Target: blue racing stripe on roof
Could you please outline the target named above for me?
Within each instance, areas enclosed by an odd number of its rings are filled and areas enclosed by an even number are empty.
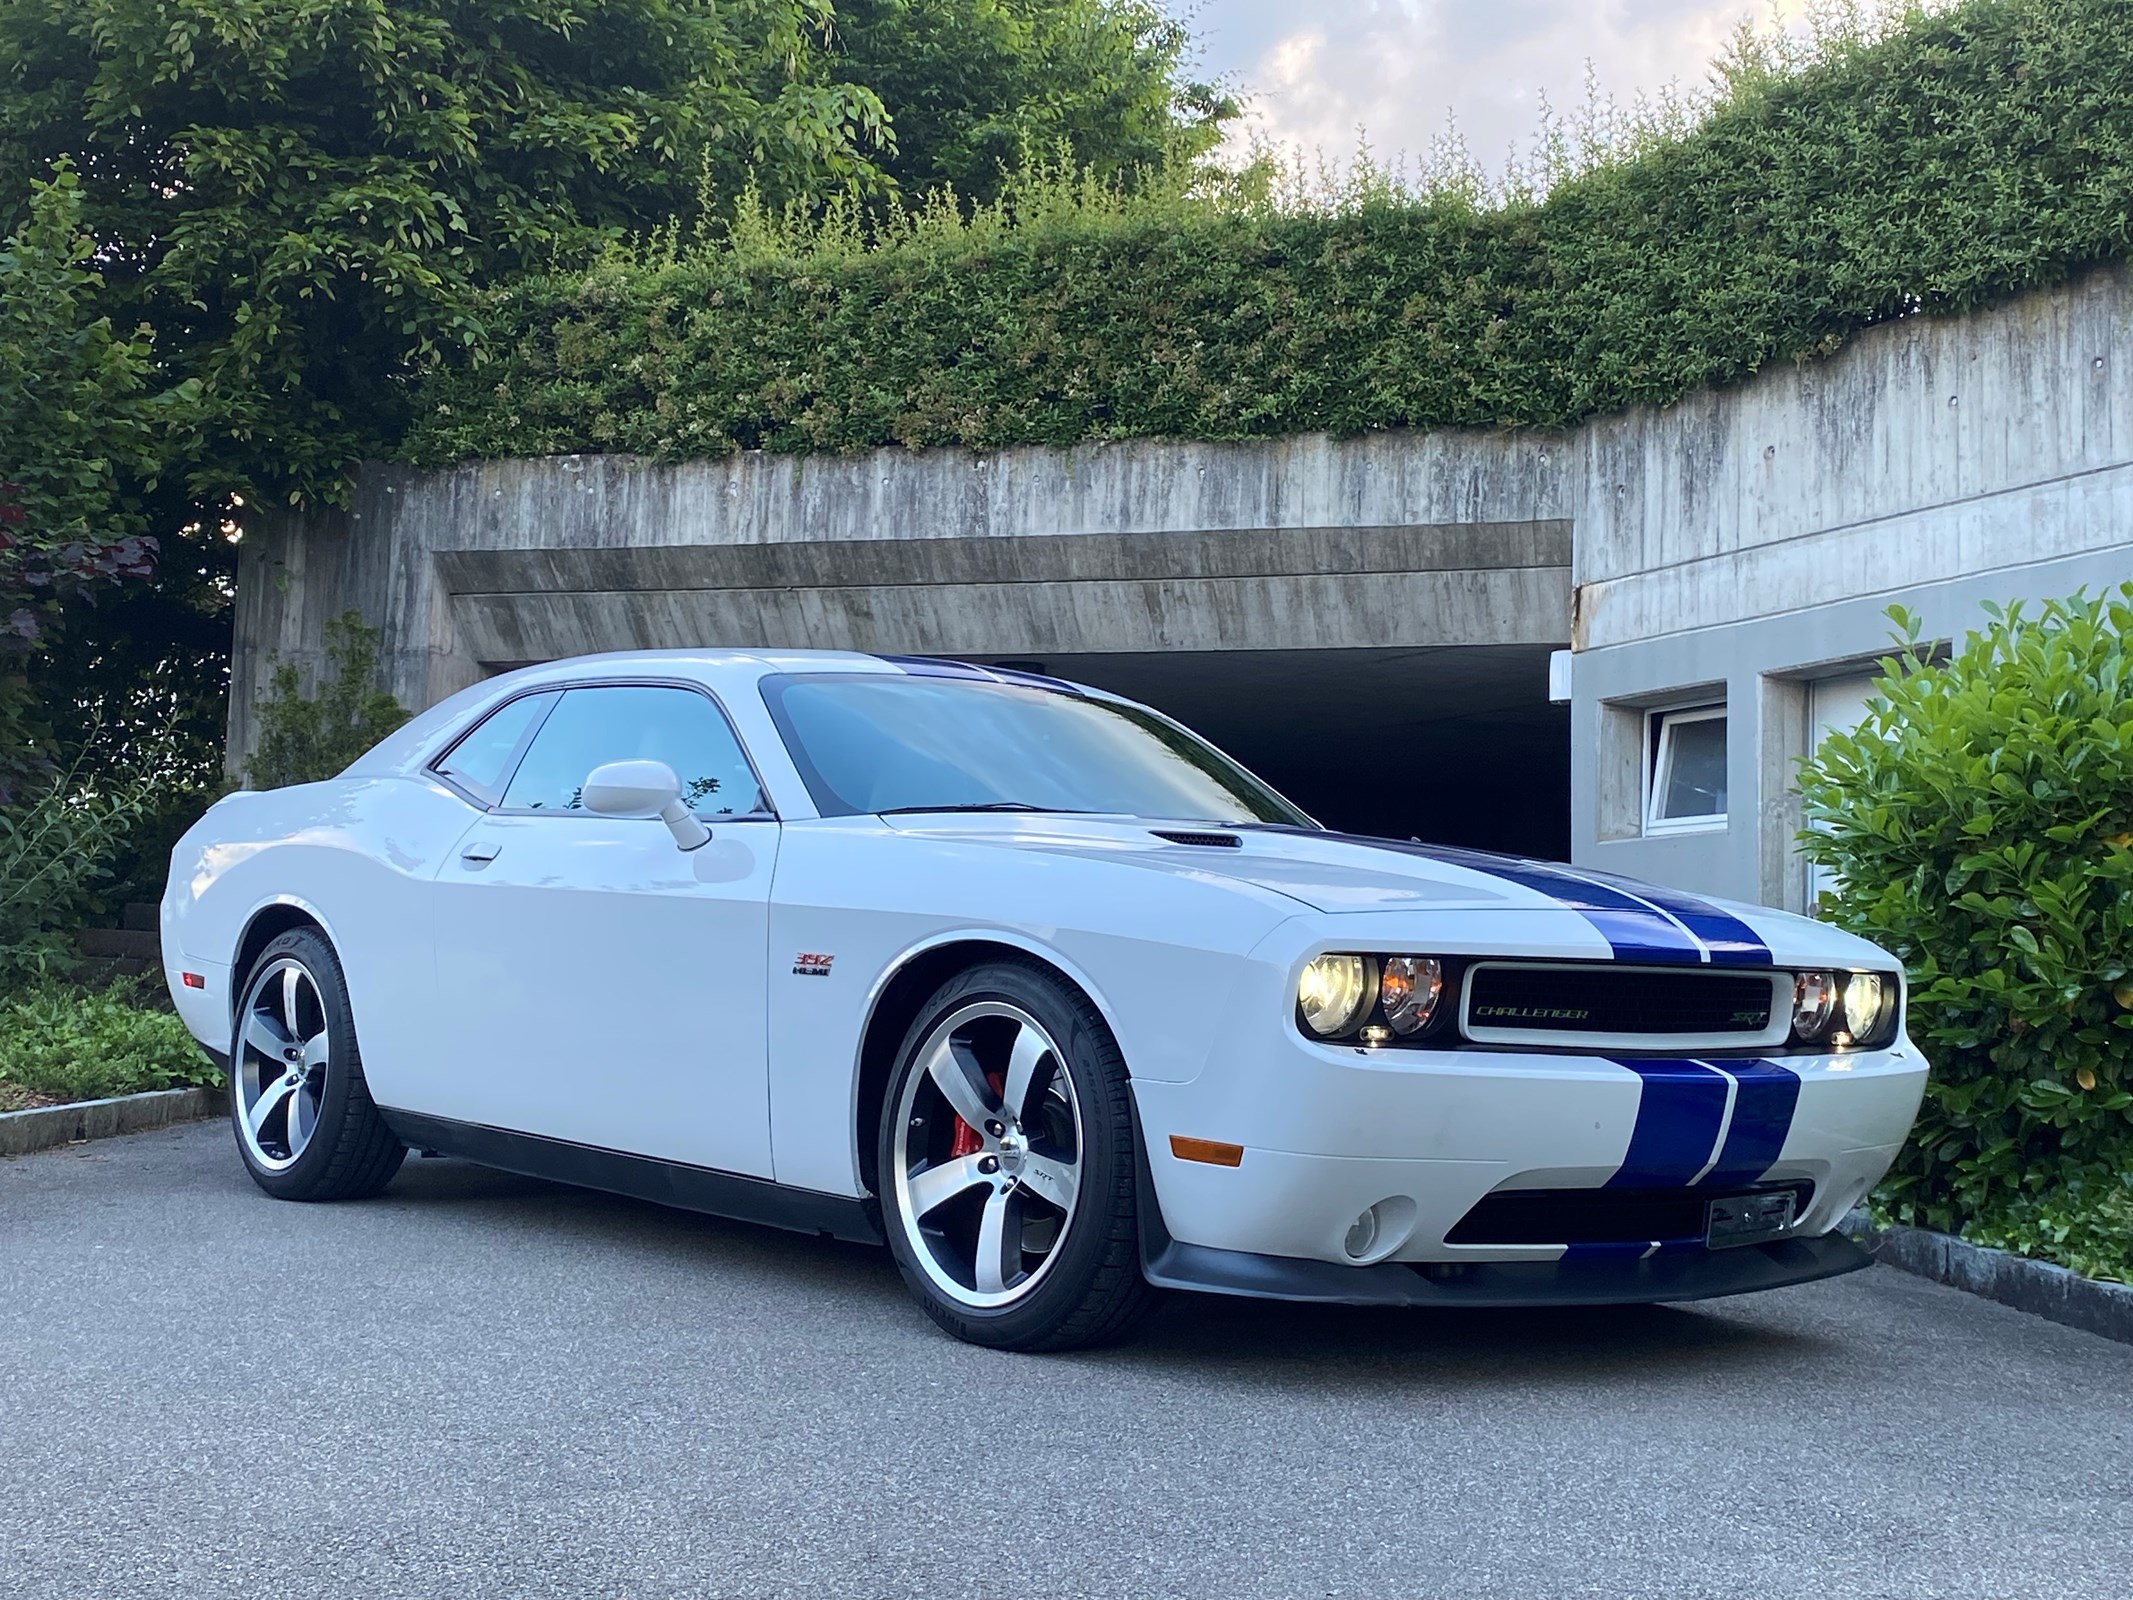
[[[1042,689],[1070,696],[1087,698],[1081,685],[1042,674],[999,666],[991,666],[985,669],[990,676],[1003,682]]]
[[[989,671],[964,662],[941,658],[918,656],[880,655],[876,658],[896,666],[911,675],[942,677],[984,681],[993,681],[993,676]]]
[[[1685,1187],[1709,1165],[1725,1119],[1729,1086],[1725,1074],[1702,1062],[1677,1058],[1611,1058],[1642,1079],[1641,1094],[1630,1140],[1622,1165],[1603,1188]]]
[[[1775,1163],[1788,1136],[1797,1105],[1802,1080],[1792,1069],[1767,1060],[1727,1060],[1722,1068],[1736,1083],[1732,1116],[1718,1160],[1704,1182],[1708,1184],[1752,1183],[1761,1179]]]

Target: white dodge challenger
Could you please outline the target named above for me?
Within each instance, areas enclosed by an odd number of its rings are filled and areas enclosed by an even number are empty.
[[[558,662],[500,676],[427,710],[331,781],[224,798],[177,845],[161,921],[167,982],[190,1031],[229,1068],[237,1148],[260,1187],[287,1200],[354,1199],[383,1189],[411,1147],[700,1210],[889,1246],[920,1305],[955,1336],[1008,1349],[1056,1349],[1119,1337],[1159,1287],[1331,1302],[1447,1306],[1679,1301],[1806,1282],[1866,1263],[1833,1225],[1883,1175],[1915,1117],[1927,1066],[1903,1032],[1903,976],[1885,951],[1813,921],[1549,864],[1327,832],[1218,751],[1151,709],[1057,680],[939,660],[772,651],[624,654]]]

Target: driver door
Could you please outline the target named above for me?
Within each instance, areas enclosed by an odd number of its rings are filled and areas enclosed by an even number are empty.
[[[553,691],[516,739],[515,763],[493,808],[468,828],[437,878],[438,1046],[432,1068],[434,1115],[590,1146],[760,1177],[770,1175],[765,997],[768,895],[780,836],[750,764],[720,706],[699,687],[676,684],[594,684]],[[578,803],[584,778],[604,762],[651,758],[671,766],[713,840],[684,852],[660,820],[597,817]],[[461,743],[482,740],[486,723]]]

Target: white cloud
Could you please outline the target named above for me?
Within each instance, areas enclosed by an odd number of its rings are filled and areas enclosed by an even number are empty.
[[[1709,64],[1743,18],[1762,22],[1769,14],[1768,0],[1310,0],[1204,0],[1184,10],[1202,45],[1202,67],[1227,76],[1250,98],[1247,131],[1339,159],[1354,149],[1359,125],[1380,157],[1423,154],[1453,114],[1474,155],[1490,170],[1499,169],[1513,144],[1525,145],[1537,126],[1541,93],[1564,113],[1583,103],[1586,62],[1591,60],[1603,89],[1626,102],[1639,90],[1654,93],[1673,80],[1690,87],[1706,82]]]

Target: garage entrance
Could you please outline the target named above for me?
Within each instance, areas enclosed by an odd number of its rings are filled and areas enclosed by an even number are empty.
[[[1568,857],[1570,738],[1568,707],[1547,702],[1548,646],[1505,645],[1386,649],[968,657],[977,662],[1038,670],[1116,692],[1153,706],[1205,735],[1327,825],[1339,830],[1559,859]]]

